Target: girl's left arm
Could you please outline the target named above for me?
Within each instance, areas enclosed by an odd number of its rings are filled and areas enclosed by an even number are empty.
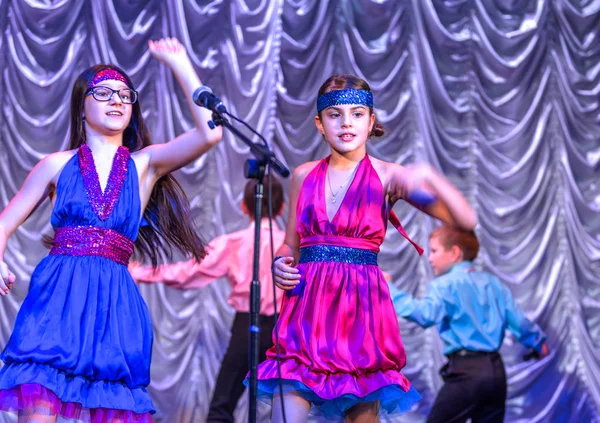
[[[211,120],[212,112],[194,104],[192,96],[194,91],[202,85],[201,81],[195,71],[184,46],[177,40],[173,38],[166,38],[155,42],[149,40],[149,50],[151,55],[166,65],[170,67],[184,92],[195,122],[195,128],[180,135],[168,143],[152,145],[139,152],[146,156],[149,176],[155,180],[166,174],[178,169],[195,160],[219,142],[222,137],[222,128],[210,129],[207,122]]]
[[[394,199],[402,198],[417,208],[447,224],[458,227],[464,230],[474,230],[477,224],[477,215],[463,194],[440,173],[428,164],[423,163],[415,165],[409,168],[392,163],[387,163],[390,178],[388,194]],[[416,189],[424,190],[434,195],[437,199],[433,204],[422,206],[411,201],[409,193]]]

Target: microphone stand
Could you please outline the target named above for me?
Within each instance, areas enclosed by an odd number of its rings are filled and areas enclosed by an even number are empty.
[[[213,109],[212,121],[208,123],[212,130],[217,126],[222,126],[228,129],[249,147],[256,160],[247,159],[244,168],[245,178],[257,180],[254,194],[255,208],[254,212],[255,222],[253,266],[253,272],[250,295],[249,360],[250,375],[249,392],[249,423],[257,423],[257,399],[258,387],[257,371],[259,351],[260,329],[259,321],[260,299],[259,260],[263,193],[264,187],[262,182],[267,164],[281,176],[286,178],[291,173],[274,155],[267,146],[255,143],[225,119],[222,113]]]

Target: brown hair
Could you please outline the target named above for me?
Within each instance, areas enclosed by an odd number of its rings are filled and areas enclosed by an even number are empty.
[[[190,204],[181,186],[172,175],[168,174],[159,179],[154,186],[147,206],[144,212],[144,217],[148,224],[140,227],[139,235],[135,243],[137,254],[143,259],[149,259],[155,268],[158,264],[158,257],[161,252],[166,254],[167,258],[171,258],[174,249],[185,254],[191,254],[198,262],[207,254],[190,213]],[[88,68],[78,76],[73,86],[71,98],[70,129],[69,149],[75,149],[86,143],[86,135],[83,116],[84,102],[88,89],[89,84],[98,72],[107,69],[112,69],[121,73],[127,81],[127,85],[134,89],[133,83],[127,74],[121,69],[112,65],[99,64]],[[151,140],[142,115],[141,107],[139,101],[132,105],[132,117],[123,134],[123,145],[132,153],[152,144]]]
[[[282,209],[284,202],[283,188],[279,180],[271,175],[272,210],[274,215],[275,214],[279,213]],[[254,219],[254,208],[255,206],[254,191],[257,181],[254,179],[248,181],[245,187],[244,192],[243,201],[248,211],[251,218]],[[262,203],[262,209],[261,211],[262,217],[268,217],[268,205],[269,179],[267,175],[263,176],[264,192]]]
[[[472,231],[466,231],[447,225],[443,225],[434,229],[430,234],[429,239],[436,238],[447,251],[456,245],[462,251],[464,260],[472,261],[476,258],[479,250],[479,242],[474,232]]]
[[[341,74],[337,75],[334,75],[328,78],[319,89],[318,96],[320,96],[328,92],[336,90],[340,90],[349,88],[354,89],[371,91],[369,84],[364,80],[356,76],[349,74]],[[382,125],[376,121],[369,135],[377,137],[384,135],[385,131]],[[369,107],[370,114],[373,114],[373,108]],[[321,118],[321,112],[319,112],[319,118]]]

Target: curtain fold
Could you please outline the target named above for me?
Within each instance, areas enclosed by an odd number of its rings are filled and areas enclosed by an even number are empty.
[[[186,47],[204,84],[211,86],[230,110],[262,133],[280,158],[290,167],[325,156],[328,150],[314,125],[317,88],[333,73],[353,73],[366,79],[374,91],[376,115],[387,131],[384,137],[368,141],[370,155],[404,164],[427,160],[449,177],[467,196],[479,213],[481,250],[476,266],[495,273],[510,287],[518,304],[547,331],[552,355],[543,361],[522,361],[525,350],[509,335],[502,349],[509,381],[506,422],[569,422],[600,421],[600,140],[600,2],[592,0],[540,0],[536,1],[450,0],[150,0],[144,1],[64,0],[58,1],[0,0],[0,208],[15,195],[31,168],[46,154],[67,148],[70,90],[75,77],[85,68],[97,62],[114,63],[128,71],[140,93],[140,101],[155,143],[166,142],[194,125],[183,94],[170,72],[148,55],[147,41],[165,36],[178,37]],[[156,422],[204,422],[234,314],[226,302],[230,287],[224,280],[197,291],[182,292],[160,285],[139,287],[152,313],[156,333],[150,390],[157,408]],[[226,131],[222,144],[176,174],[192,202],[193,214],[205,240],[245,227],[248,223],[240,208],[245,180],[241,170],[250,150]],[[19,279],[11,295],[2,299],[0,310],[0,348],[6,344],[34,267],[47,252],[40,242],[42,234],[50,233],[48,201],[11,237],[5,259]],[[415,410],[394,422],[424,421],[441,383],[437,370],[445,363],[437,333],[401,321],[401,329],[409,360],[405,372],[424,398]],[[389,231],[378,262],[402,289],[422,295],[432,274],[428,266],[395,231]],[[402,203],[395,208],[411,237],[425,246],[434,221]],[[236,422],[247,421],[247,395],[236,410]],[[260,421],[267,421],[269,408],[260,407]],[[0,415],[0,422],[12,422],[11,417]]]

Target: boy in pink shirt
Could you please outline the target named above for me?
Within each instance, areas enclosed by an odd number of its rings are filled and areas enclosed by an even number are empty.
[[[199,263],[194,260],[159,266],[156,270],[151,267],[142,267],[135,263],[129,266],[131,275],[138,283],[152,283],[161,282],[179,289],[196,289],[201,288],[222,277],[226,277],[232,286],[228,302],[236,311],[229,346],[221,364],[207,419],[207,423],[224,422],[234,422],[233,413],[244,390],[243,381],[249,370],[248,359],[249,300],[252,277],[252,262],[254,243],[254,188],[257,181],[253,180],[246,184],[243,201],[241,205],[243,213],[250,217],[252,223],[245,229],[217,237],[207,245],[208,255]],[[273,288],[271,270],[272,261],[268,220],[263,218],[261,224],[260,264],[259,273],[261,284],[261,304],[259,320],[262,335],[260,339],[260,362],[266,358],[266,351],[272,344],[272,333],[274,325]],[[272,177],[272,201],[274,215],[281,215],[284,207],[283,188],[279,181]],[[274,225],[273,230],[274,252],[283,244],[285,233]],[[265,180],[262,216],[268,216],[267,205],[268,179]],[[280,308],[284,290],[276,290],[278,311]]]

